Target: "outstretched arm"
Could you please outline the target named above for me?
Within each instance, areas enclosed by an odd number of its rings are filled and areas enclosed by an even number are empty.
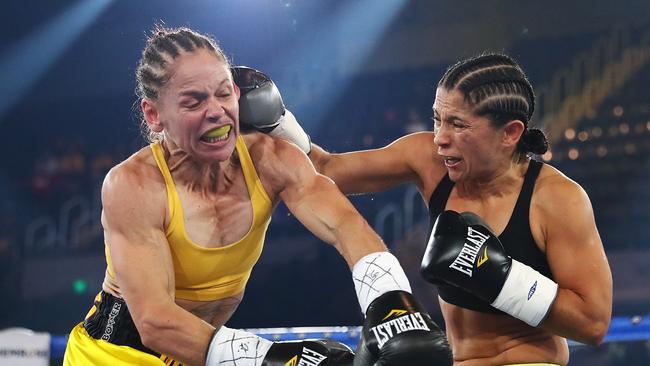
[[[375,192],[382,191],[404,183],[416,183],[422,193],[424,182],[433,169],[440,166],[440,171],[445,168],[440,164],[436,163],[440,160],[435,153],[435,146],[433,142],[433,134],[428,132],[421,132],[405,136],[382,148],[376,149],[336,154],[330,153],[312,143],[312,150],[309,156],[318,172],[332,178],[344,194]]]
[[[245,67],[234,67],[232,70],[235,83],[241,88],[240,107],[240,123],[244,130],[256,130],[291,142],[308,154],[317,171],[333,179],[341,191],[347,194],[375,192],[384,190],[403,183],[415,182],[422,192],[426,176],[436,165],[431,163],[437,158],[433,141],[433,134],[429,132],[412,134],[399,139],[384,148],[340,154],[330,154],[320,147],[311,143],[309,138],[293,114],[285,108],[279,91],[271,79],[260,71]],[[443,164],[437,164],[441,169]]]
[[[322,240],[334,246],[342,255],[350,267],[365,255],[374,252],[387,250],[382,240],[370,227],[366,221],[340,191],[331,179],[321,174],[317,173],[307,157],[292,146],[280,140],[275,140],[277,159],[273,159],[276,165],[275,170],[283,178],[282,189],[278,194],[293,214],[311,231]]]
[[[388,252],[382,241],[329,178],[317,173],[307,157],[294,146],[280,140],[274,140],[272,157],[275,164],[270,172],[278,177],[280,185],[279,195],[295,216],[318,237],[336,247],[351,268],[358,300],[366,319],[364,323],[362,340],[359,346],[354,365],[396,364],[421,365],[451,365],[451,353],[444,334],[412,295],[408,280],[397,259]],[[403,328],[397,324],[407,324]]]

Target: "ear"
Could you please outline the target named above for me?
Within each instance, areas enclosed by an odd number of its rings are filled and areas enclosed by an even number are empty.
[[[238,101],[240,97],[240,89],[237,84],[233,82],[233,86],[234,92],[236,94]]]
[[[520,120],[512,120],[506,124],[504,128],[503,143],[506,147],[515,147],[522,136],[522,135],[525,130],[525,124]]]
[[[154,132],[163,132],[163,127],[161,122],[160,122],[158,110],[153,102],[147,99],[142,99],[141,103],[141,107],[143,114],[144,118],[146,121],[150,129]]]

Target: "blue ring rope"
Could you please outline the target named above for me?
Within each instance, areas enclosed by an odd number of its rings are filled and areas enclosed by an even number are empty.
[[[249,331],[269,340],[278,341],[283,341],[309,339],[329,339],[341,342],[355,350],[361,330],[361,326],[337,326],[335,327],[304,327],[282,328],[269,328],[247,329]],[[608,332],[605,338],[604,342],[624,342],[644,340],[650,340],[650,315],[645,316],[617,317],[612,318]],[[52,335],[51,340],[51,358],[57,359],[63,357],[67,343],[68,335]],[[583,344],[569,340],[569,345],[573,347],[580,346]]]

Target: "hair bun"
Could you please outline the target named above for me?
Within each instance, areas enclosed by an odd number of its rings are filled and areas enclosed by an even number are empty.
[[[521,142],[526,151],[531,152],[535,154],[541,155],[547,152],[549,147],[547,138],[541,129],[534,128],[532,129],[527,129],[524,133],[521,139]]]

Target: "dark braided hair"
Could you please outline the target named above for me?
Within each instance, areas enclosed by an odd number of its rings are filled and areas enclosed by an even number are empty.
[[[185,53],[191,53],[200,49],[210,51],[229,68],[230,62],[216,41],[211,37],[187,28],[167,28],[161,25],[156,25],[148,38],[136,70],[136,94],[139,100],[145,99],[157,100],[161,89],[169,81],[171,68],[176,58]],[[150,142],[160,137],[150,130],[143,117],[141,123],[141,131],[145,139]]]
[[[517,152],[523,155],[530,153],[537,154],[544,154],[548,149],[548,142],[543,132],[538,129],[529,129],[528,126],[533,114],[535,106],[535,96],[531,84],[520,66],[511,57],[501,54],[486,54],[458,62],[449,68],[438,83],[438,88],[449,90],[458,89],[463,95],[465,99],[473,108],[476,115],[488,117],[496,128],[516,119],[521,120],[525,126],[525,130],[517,145]]]

